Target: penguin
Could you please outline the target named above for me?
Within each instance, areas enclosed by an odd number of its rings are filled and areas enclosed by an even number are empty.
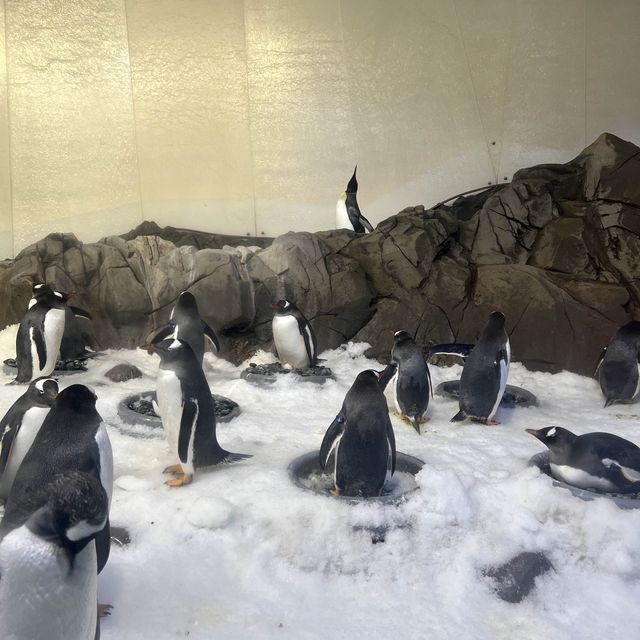
[[[340,411],[326,432],[322,442],[319,454],[320,467],[325,470],[331,451],[335,448],[334,490],[333,495],[368,497],[380,496],[389,469],[392,476],[396,463],[396,450],[395,439],[386,401],[379,383],[379,374],[371,369],[360,373],[347,393]]]
[[[348,183],[346,190],[339,199],[336,206],[336,227],[339,229],[344,228],[352,230],[358,233],[373,232],[373,227],[369,222],[362,214],[357,202],[357,195],[358,183],[356,178],[357,164],[356,166],[353,175]]]
[[[508,336],[505,330],[505,317],[501,312],[495,311],[490,316],[480,335],[478,340],[465,362],[460,382],[459,413],[451,419],[451,423],[469,418],[482,423],[495,425],[499,423],[493,419],[505,391],[510,361],[510,345]]]
[[[156,344],[167,338],[177,338],[189,344],[201,365],[203,361],[206,337],[217,353],[221,350],[217,336],[211,327],[201,319],[195,297],[189,291],[185,291],[180,294],[172,311],[169,323],[157,332],[149,343]]]
[[[24,524],[32,514],[46,503],[46,496],[38,489],[48,484],[57,474],[67,471],[77,471],[90,474],[100,482],[105,491],[110,506],[113,488],[113,457],[111,445],[105,425],[96,408],[97,395],[88,387],[80,384],[74,384],[61,391],[43,422],[41,427],[17,472],[6,503],[4,516],[0,525],[0,538]],[[98,571],[102,570],[108,560],[110,549],[110,528],[108,517],[103,528],[95,537]]]
[[[177,339],[166,339],[157,344],[149,344],[144,347],[150,354],[157,353],[161,359],[157,385],[157,403],[165,432],[172,452],[177,452],[180,463],[167,467],[163,472],[176,476],[165,483],[172,487],[178,487],[188,484],[192,481],[195,469],[226,463],[232,463],[252,457],[251,455],[231,453],[221,448],[216,437],[216,424],[213,398],[203,370],[191,347],[184,341]]]
[[[602,392],[605,398],[605,408],[616,402],[631,403],[640,390],[640,321],[631,321],[619,329],[605,350],[596,371]]]
[[[557,479],[580,488],[619,493],[640,493],[640,448],[630,441],[609,433],[601,432],[594,432],[581,435],[577,435],[566,429],[555,425],[538,430],[526,429],[527,433],[531,434],[549,448],[549,464],[552,475]]]
[[[420,433],[420,424],[428,421],[425,415],[429,403],[430,395],[433,395],[430,372],[421,349],[407,331],[400,330],[394,333],[394,343],[391,354],[391,360],[399,366],[395,377],[394,396],[397,413],[402,417],[409,420],[419,435]]]
[[[54,291],[50,286],[42,283],[33,283],[33,300],[20,323],[16,339],[16,359],[18,372],[14,383],[27,383],[36,378],[51,375],[55,367],[59,352],[65,325],[65,297],[62,293]]]
[[[11,531],[0,542],[0,637],[7,640],[95,640],[100,637],[99,622],[96,609],[97,595],[97,565],[95,535],[103,529],[108,516],[108,498],[100,482],[90,474],[74,471],[67,471],[56,475],[38,492],[44,497],[43,502],[22,524]]]
[[[281,299],[271,307],[276,311],[272,323],[272,329],[276,351],[281,364],[286,368],[293,369],[305,369],[315,366],[317,362],[317,344],[314,332],[309,322],[295,304],[287,300]]]
[[[31,382],[26,392],[15,401],[0,422],[0,499],[6,500],[13,484],[14,479],[24,457],[31,446],[43,422],[58,394],[58,383],[54,378],[41,377]]]

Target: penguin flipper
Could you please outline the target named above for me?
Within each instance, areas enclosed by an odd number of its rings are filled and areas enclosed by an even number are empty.
[[[2,429],[2,434],[0,438],[0,478],[4,472],[16,439],[16,436],[19,430],[19,424],[11,423],[5,425],[0,424],[0,429]]]
[[[86,319],[91,320],[93,319],[90,313],[87,311],[77,307],[68,305],[68,307],[71,311],[75,317],[83,318]]]
[[[464,411],[460,410],[453,418],[451,418],[450,422],[458,422],[462,421],[466,419],[467,415]]]
[[[609,460],[603,460],[603,463],[607,469],[606,478],[619,488],[622,492],[629,493],[636,493],[640,492],[640,480],[638,480],[636,474],[631,475],[628,471],[626,472],[618,462],[613,460],[607,459]]]
[[[359,219],[364,228],[369,232],[373,232],[373,228],[369,221],[360,213]]]
[[[44,337],[41,331],[38,327],[33,327],[33,339],[35,343],[39,364],[39,370],[43,370],[46,364],[47,357],[46,354],[46,345]]]
[[[220,344],[218,339],[215,333],[211,327],[206,323],[202,320],[203,332],[204,330],[204,335],[211,343],[214,347],[217,354],[220,350]]]
[[[344,431],[345,419],[341,412],[339,413],[326,431],[321,446],[319,454],[319,462],[322,469],[325,469],[329,456],[337,440],[342,434]]]
[[[308,321],[305,322],[299,319],[298,324],[300,332],[304,340],[306,350],[309,360],[309,367],[313,367],[316,363],[317,359],[317,346],[315,336],[311,327]]]
[[[393,362],[386,367],[380,375],[378,381],[379,386],[382,391],[384,391],[389,383],[393,378],[397,371],[397,365]]]
[[[189,396],[183,396],[183,406],[179,433],[178,444],[178,454],[179,458],[182,463],[188,463],[189,445],[192,434],[196,427],[195,422],[198,412],[198,405],[197,400]]]
[[[175,330],[175,326],[173,323],[169,323],[163,327],[154,335],[150,341],[150,344],[156,344],[167,338],[173,334]]]
[[[391,462],[391,475],[393,475],[395,471],[396,465],[396,447],[395,436],[392,425],[390,420],[388,420],[387,427],[387,437],[389,444],[390,448]]]
[[[434,396],[432,381],[429,368],[427,364],[426,366],[426,370],[428,382],[430,393],[431,398],[435,397]]]
[[[95,539],[97,563],[97,572],[100,573],[107,563],[110,554],[111,540],[110,520],[107,518],[104,528],[95,535]]]
[[[601,366],[603,362],[607,349],[606,345],[601,352],[599,356],[598,361],[593,375],[594,379],[596,377]],[[640,363],[640,352],[638,359]]]

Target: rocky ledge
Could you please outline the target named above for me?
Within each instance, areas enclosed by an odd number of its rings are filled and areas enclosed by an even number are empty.
[[[112,236],[88,245],[67,234],[52,234],[21,252],[14,260],[0,262],[0,288],[5,304],[0,310],[0,328],[20,320],[31,292],[22,282],[27,275],[53,282],[59,289],[77,291],[78,305],[92,312],[91,341],[96,348],[134,347],[143,344],[154,330],[166,322],[178,294],[188,288],[197,297],[203,317],[222,334],[224,355],[236,362],[270,341],[271,303],[279,297],[290,297],[303,310],[315,328],[321,349],[335,347],[348,340],[370,342],[370,354],[385,360],[392,344],[391,331],[403,328],[414,333],[423,345],[451,341],[473,342],[490,311],[498,308],[506,314],[514,358],[533,368],[592,374],[599,352],[618,327],[634,317],[640,303],[640,147],[605,133],[570,163],[536,166],[518,171],[509,184],[491,186],[483,192],[430,208],[410,207],[380,223],[373,233],[360,236],[342,229],[316,233],[288,233],[272,240],[229,237],[144,224],[124,236]]]

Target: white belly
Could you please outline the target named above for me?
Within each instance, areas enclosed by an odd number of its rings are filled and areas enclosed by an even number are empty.
[[[157,403],[165,433],[172,453],[177,455],[180,427],[183,407],[182,398],[182,390],[180,380],[172,370],[159,369],[157,380]]]
[[[618,489],[613,483],[606,479],[592,475],[584,471],[565,465],[558,465],[551,463],[550,468],[554,477],[576,487],[586,489],[597,489],[603,491],[614,492]]]
[[[23,525],[6,536],[0,545],[0,637],[4,640],[94,640],[96,624],[97,584],[97,567],[95,543],[91,542],[76,556],[73,569],[70,574],[68,561],[59,547],[36,536]]]
[[[38,377],[51,375],[54,370],[59,353],[65,325],[65,309],[50,309],[46,314],[44,320],[43,331],[46,348],[46,361],[43,368],[39,369],[40,364],[33,338],[32,329],[31,331],[32,373],[32,380]]]
[[[100,481],[107,494],[110,507],[111,501],[113,489],[113,457],[112,448],[105,424],[102,421],[96,433],[95,438],[96,443],[100,452]]]
[[[348,229],[353,231],[354,229],[348,214],[345,202],[341,197],[336,204],[336,229]]]
[[[276,315],[273,319],[272,328],[275,346],[277,351],[280,362],[284,365],[288,365],[294,368],[308,368],[310,364],[306,348],[304,339],[300,332],[297,319],[291,315]]]
[[[0,480],[0,498],[6,499],[13,484],[17,471],[40,429],[45,418],[49,411],[49,408],[39,407],[32,407],[25,412],[20,428],[14,439],[9,457],[3,474]]]

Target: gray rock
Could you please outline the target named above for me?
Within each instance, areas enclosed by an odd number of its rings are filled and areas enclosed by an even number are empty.
[[[490,579],[497,595],[506,602],[515,603],[521,602],[534,588],[536,578],[553,569],[553,565],[543,552],[523,552],[513,558],[506,563],[497,567],[492,567],[484,570],[483,574]]]
[[[142,377],[142,373],[136,366],[122,363],[115,366],[105,373],[104,376],[111,381],[116,383],[123,382]]]

